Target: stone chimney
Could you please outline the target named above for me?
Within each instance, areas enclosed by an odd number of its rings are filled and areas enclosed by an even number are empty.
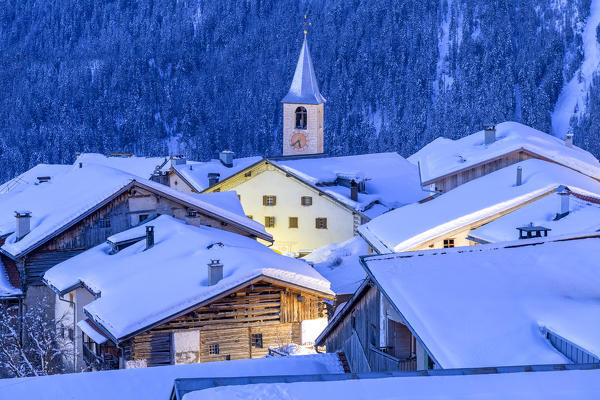
[[[562,185],[557,188],[556,192],[560,199],[560,205],[559,214],[558,212],[553,220],[558,220],[568,215],[570,211],[570,202],[569,204],[570,190],[566,186]]]
[[[485,145],[493,144],[496,140],[496,126],[493,124],[486,124],[484,125]]]
[[[358,201],[358,193],[359,189],[358,187],[358,183],[353,179],[350,183],[350,196],[351,200],[356,201]]]
[[[522,184],[522,167],[518,166],[520,167],[517,167],[516,182],[516,186],[521,186]]]
[[[20,240],[27,235],[30,231],[31,227],[30,223],[31,219],[31,211],[15,211],[16,223],[16,228],[15,232],[16,236],[16,241]]]
[[[154,246],[154,226],[146,226],[146,246],[145,250],[147,250]]]
[[[209,187],[214,185],[218,183],[220,179],[220,173],[216,173],[212,172],[207,174],[208,179]]]
[[[213,259],[208,265],[208,286],[212,286],[216,284],[223,279],[223,266],[218,259]]]
[[[219,153],[219,159],[223,165],[229,168],[231,168],[233,165],[234,152],[228,150],[224,150]]]
[[[573,142],[574,134],[572,133],[567,133],[565,137],[565,143],[566,147],[572,148],[573,146]]]

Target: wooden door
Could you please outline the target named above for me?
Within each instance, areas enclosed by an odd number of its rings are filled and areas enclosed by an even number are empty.
[[[166,333],[156,333],[152,334],[150,342],[150,356],[147,361],[148,367],[162,365],[169,365],[173,363],[173,349],[172,334],[168,332]]]
[[[387,344],[390,348],[388,351],[393,356],[400,359],[408,359],[411,355],[411,343],[412,335],[408,328],[401,323],[388,319]]]

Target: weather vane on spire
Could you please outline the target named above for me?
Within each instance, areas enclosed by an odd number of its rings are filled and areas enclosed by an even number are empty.
[[[306,36],[308,31],[308,27],[312,26],[311,25],[311,22],[307,20],[307,15],[305,14],[304,16],[304,20],[302,24],[303,28],[304,35]]]

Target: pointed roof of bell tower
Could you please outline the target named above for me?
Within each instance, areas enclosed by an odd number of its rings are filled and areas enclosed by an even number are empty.
[[[292,82],[288,94],[282,99],[282,103],[320,104],[326,102],[325,98],[320,93],[309,50],[305,33],[304,40]]]

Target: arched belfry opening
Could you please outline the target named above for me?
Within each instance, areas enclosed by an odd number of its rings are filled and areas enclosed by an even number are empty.
[[[300,129],[305,130],[307,129],[307,110],[305,107],[301,106],[296,108],[295,112],[296,122],[296,129]]]

